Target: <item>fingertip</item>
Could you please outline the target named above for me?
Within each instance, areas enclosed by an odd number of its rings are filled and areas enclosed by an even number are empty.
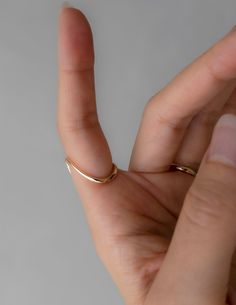
[[[59,40],[60,53],[59,53],[61,65],[66,69],[77,69],[81,70],[91,68],[94,63],[94,55],[93,40],[92,31],[88,20],[84,13],[78,9],[73,7],[63,7],[61,11],[60,17]]]
[[[84,13],[79,9],[72,6],[73,5],[68,4],[68,2],[64,2],[61,8],[60,15],[61,19],[71,20],[75,20],[78,22],[76,23],[81,23],[81,25],[84,25],[90,27],[89,21],[88,20]]]

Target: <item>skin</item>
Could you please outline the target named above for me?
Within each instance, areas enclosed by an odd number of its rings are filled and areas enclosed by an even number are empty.
[[[208,305],[236,304],[236,286],[235,223],[236,209],[232,208],[235,194],[233,183],[236,179],[235,169],[217,162],[209,161],[206,154],[217,120],[225,113],[236,113],[236,32],[233,28],[227,35],[188,66],[165,87],[152,97],[146,104],[132,153],[128,170],[118,169],[118,176],[108,184],[95,184],[82,177],[71,168],[71,175],[82,202],[94,241],[97,253],[108,270],[128,305],[143,305],[166,304],[185,305],[204,304]],[[61,11],[59,21],[59,84],[57,122],[58,130],[65,152],[79,167],[83,171],[95,177],[104,177],[110,174],[112,167],[112,156],[97,116],[94,80],[94,54],[92,32],[89,24],[82,11],[69,7],[64,7]],[[196,169],[201,165],[197,178],[180,172],[169,172],[169,165],[174,162],[190,166]],[[210,203],[214,202],[217,209],[217,214]],[[230,204],[224,205],[225,200]]]

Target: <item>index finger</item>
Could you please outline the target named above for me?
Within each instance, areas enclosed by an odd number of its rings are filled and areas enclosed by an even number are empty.
[[[111,154],[109,148],[98,119],[96,104],[94,78],[94,52],[92,32],[88,20],[80,10],[71,7],[67,7],[62,9],[59,22],[59,89],[57,118],[58,128],[66,154],[69,158],[79,165],[81,171],[87,173],[92,176],[99,177],[107,176],[111,172],[112,164]]]

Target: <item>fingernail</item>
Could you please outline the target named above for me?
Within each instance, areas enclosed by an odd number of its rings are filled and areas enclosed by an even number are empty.
[[[236,115],[232,114],[224,114],[218,121],[215,127],[212,138],[208,153],[208,160],[211,160],[235,167],[236,167]]]
[[[67,1],[64,1],[62,4],[62,8],[74,7]]]

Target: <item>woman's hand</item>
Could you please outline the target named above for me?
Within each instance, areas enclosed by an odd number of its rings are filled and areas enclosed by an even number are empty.
[[[145,108],[133,150],[128,171],[119,169],[117,178],[106,184],[96,184],[87,180],[71,168],[72,178],[81,197],[94,240],[97,252],[108,269],[128,305],[200,305],[236,304],[236,275],[234,254],[236,238],[236,138],[236,121],[232,114],[236,112],[236,31],[232,31],[224,38],[185,69],[164,88],[149,100]],[[60,16],[58,129],[67,155],[79,165],[80,169],[92,176],[103,177],[110,174],[112,166],[112,156],[98,120],[96,108],[94,80],[94,53],[91,29],[84,15],[78,10],[68,7],[63,9]],[[196,178],[184,173],[168,171],[170,163],[179,163],[196,169],[201,165]],[[223,116],[215,127],[216,121],[225,113],[232,113]]]

